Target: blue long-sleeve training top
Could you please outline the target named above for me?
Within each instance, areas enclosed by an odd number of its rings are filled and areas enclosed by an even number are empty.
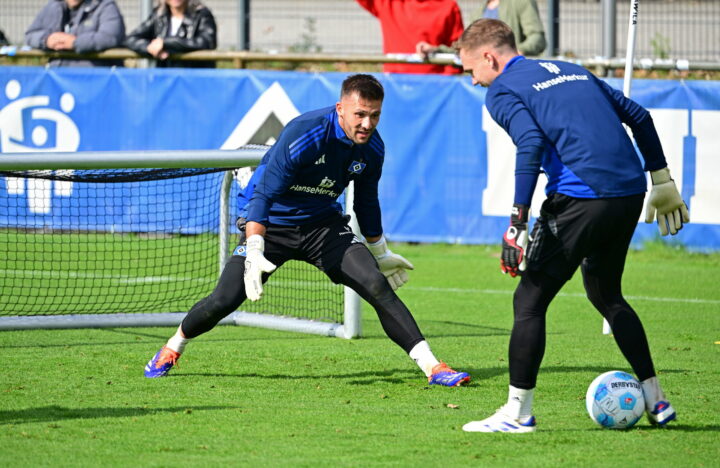
[[[354,202],[353,207],[362,234],[367,237],[383,234],[378,196],[378,185],[384,159],[384,143],[376,130],[367,143],[359,145],[348,139],[338,121],[338,116],[334,106],[308,112],[294,119],[283,129],[276,142],[264,156],[245,189],[239,195],[240,217],[266,225],[306,225],[329,217],[343,210],[337,200],[352,179],[354,183]]]
[[[488,88],[486,105],[491,116],[510,136],[517,147],[515,172],[516,176],[515,203],[529,205],[541,166],[547,176],[546,194],[560,193],[577,198],[607,198],[638,194],[646,192],[646,178],[643,170],[658,170],[667,165],[660,142],[649,112],[581,67],[567,62],[546,60],[530,60],[518,55],[508,63],[503,71]],[[622,124],[630,126],[644,160],[644,168]]]

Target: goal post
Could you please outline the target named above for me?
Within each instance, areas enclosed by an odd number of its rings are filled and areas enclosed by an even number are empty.
[[[238,185],[232,169],[257,165],[268,147],[250,146],[235,150],[131,151],[63,153],[0,153],[0,248],[8,253],[0,262],[0,330],[39,328],[60,328],[178,326],[192,304],[211,292],[236,243],[234,215]],[[255,304],[248,301],[220,322],[345,338],[360,337],[360,300],[354,291],[332,283],[318,270],[302,262],[290,261],[269,279],[263,299]]]

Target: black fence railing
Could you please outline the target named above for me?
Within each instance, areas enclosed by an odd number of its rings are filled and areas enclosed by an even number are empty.
[[[171,56],[171,60],[188,61],[214,61],[220,63],[228,63],[235,68],[245,68],[251,63],[281,62],[292,63],[340,63],[360,65],[365,64],[369,65],[387,63],[428,63],[460,66],[459,59],[451,54],[439,54],[424,61],[416,54],[339,54],[317,53],[271,53],[240,51],[196,51]],[[36,59],[43,62],[59,58],[65,59],[120,60],[131,59],[127,65],[134,66],[141,57],[133,51],[126,49],[112,49],[98,53],[79,54],[70,52],[51,52],[10,48],[0,49],[0,63],[14,64],[27,59]],[[711,71],[720,71],[720,61],[692,61],[681,59],[663,59],[637,58],[632,61],[634,69],[692,71],[698,70]],[[569,56],[559,56],[553,58],[569,61],[597,71],[600,75],[604,75],[604,70],[624,69],[626,60],[622,58],[580,58]]]
[[[346,54],[379,54],[382,49],[382,34],[377,20],[352,0],[202,0],[214,14],[218,24],[218,50],[238,50],[243,29],[239,27],[242,19],[241,6],[249,3],[249,17],[245,18],[249,27],[249,50],[256,52]],[[682,59],[694,61],[720,61],[720,0],[640,0],[639,20],[637,32],[636,56],[657,59]],[[557,3],[559,53],[584,58],[603,55],[603,15],[608,9],[603,7],[607,1],[615,1],[616,57],[624,57],[630,4],[630,0],[537,0],[543,24],[547,25],[550,2]],[[48,0],[2,0],[0,10],[0,27],[13,45],[21,46],[24,39],[24,31]],[[143,0],[116,0],[125,20],[128,33],[140,23]],[[457,0],[467,24],[472,13],[482,4],[483,0]]]

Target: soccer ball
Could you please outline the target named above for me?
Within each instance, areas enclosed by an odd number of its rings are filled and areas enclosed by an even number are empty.
[[[626,429],[632,427],[642,416],[645,410],[645,404],[641,384],[630,374],[620,371],[609,371],[595,378],[588,388],[586,396],[586,406],[591,419],[602,427],[614,429]]]

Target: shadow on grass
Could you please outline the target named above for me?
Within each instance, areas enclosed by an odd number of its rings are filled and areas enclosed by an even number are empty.
[[[432,340],[451,338],[480,338],[496,336],[510,337],[511,329],[507,328],[493,327],[463,322],[432,320],[420,320],[418,324],[421,330],[428,340],[432,343]],[[366,340],[389,339],[381,330],[377,331],[373,330],[369,332],[364,330],[365,335],[362,336],[361,340]]]
[[[670,423],[667,427],[663,428],[654,428],[652,427],[648,430],[653,430],[675,432],[716,432],[720,431],[720,425],[703,425],[693,426],[680,424],[676,424]]]
[[[354,385],[371,385],[379,383],[385,383],[400,384],[418,382],[423,383],[424,377],[420,371],[410,367],[406,369],[395,369],[380,371],[371,371],[354,373],[306,374],[301,375],[275,374],[241,373],[180,373],[170,374],[163,378],[190,378],[201,377],[220,378],[251,379],[284,380],[296,381],[305,380],[311,381],[315,380],[323,383],[345,380],[347,384]]]
[[[427,385],[427,380],[420,371],[412,367],[405,369],[396,369],[380,371],[373,371],[350,373],[342,373],[290,375],[286,374],[232,373],[180,373],[170,374],[163,378],[189,378],[202,377],[207,378],[256,379],[300,381],[315,381],[322,383],[337,381],[352,385],[372,385],[380,383],[399,384],[417,384],[422,387]],[[501,369],[496,369],[496,375],[502,375],[507,370]],[[469,371],[474,378],[473,371]]]
[[[595,426],[584,428],[572,428],[552,429],[548,428],[547,432],[553,432],[557,433],[566,432],[582,432],[586,433],[593,432],[597,432],[617,434],[631,434],[635,432],[652,433],[660,433],[687,432],[720,432],[720,425],[699,425],[695,426],[671,423],[664,427],[657,427],[649,424],[645,418],[631,429],[621,430],[611,430],[602,428]],[[544,427],[542,432],[546,432]],[[539,428],[538,433],[541,433]]]
[[[180,372],[170,374],[163,379],[171,378],[176,379],[201,377],[210,378],[255,379],[300,381],[303,380],[325,382],[332,380],[345,380],[348,385],[371,385],[380,383],[401,384],[424,383],[424,377],[413,366],[401,369],[377,370],[370,370],[365,372],[349,373],[306,374],[298,375],[286,374],[230,373],[210,373],[194,372],[184,373]],[[482,368],[475,368],[464,366],[455,366],[457,370],[468,372],[472,378],[469,387],[477,386],[482,382],[498,377],[509,375],[507,366],[500,365],[496,367]],[[540,368],[540,374],[557,374],[590,373],[598,374],[607,372],[608,366],[546,366]],[[666,369],[661,373],[684,373],[689,371],[682,369]]]
[[[17,410],[0,411],[0,426],[5,425],[60,421],[74,419],[117,418],[144,416],[165,413],[191,413],[195,411],[205,411],[235,409],[241,408],[234,406],[190,406],[163,408],[148,408],[140,407],[118,408],[68,408],[54,405]]]
[[[540,369],[540,374],[545,373],[560,373],[583,372],[603,373],[609,370],[614,370],[605,365],[603,366],[542,366]],[[663,374],[673,374],[691,372],[695,372],[694,370],[682,369],[663,369],[658,373]],[[632,373],[628,366],[616,366],[620,369]]]
[[[553,374],[592,373],[600,374],[608,371],[608,366],[541,366],[539,373],[540,379],[545,374]],[[471,374],[474,381],[490,379],[499,376],[508,375],[508,367],[506,365],[492,368],[463,368],[463,370]],[[676,374],[690,372],[684,369],[663,369],[661,374]]]
[[[117,346],[138,345],[147,346],[148,341],[142,340],[136,340],[134,341],[94,342],[79,342],[51,344],[34,343],[24,344],[0,345],[0,349],[65,348],[101,346]],[[287,335],[273,337],[265,336],[222,338],[202,337],[201,342],[223,342],[234,343],[244,341],[294,340],[310,339],[315,338],[325,338],[322,336],[316,335],[300,334],[287,332]],[[121,329],[106,328],[101,331],[123,335],[150,338],[157,340],[157,348],[161,347],[172,336],[172,332],[160,334],[145,333]]]
[[[453,321],[435,320],[426,320],[421,321],[422,324],[439,324],[445,326],[454,326],[476,330],[481,330],[485,332],[485,335],[491,334],[495,334],[510,335],[511,330],[507,328],[493,327],[489,327],[484,325],[480,325],[475,323],[470,323]],[[496,332],[494,333],[486,333],[488,332]],[[485,336],[483,335],[476,335],[479,336]]]
[[[136,341],[96,342],[74,342],[50,344],[36,343],[4,345],[0,345],[0,349],[39,349],[115,346],[120,345],[124,346],[133,345],[147,346],[147,340],[138,340],[137,337],[149,338],[157,341],[158,349],[173,335],[165,330],[154,333],[145,332],[138,329],[103,328],[99,330],[111,334],[136,337]],[[510,336],[510,330],[506,328],[496,328],[461,322],[426,320],[422,323],[429,323],[437,325],[457,327],[470,329],[466,332],[455,333],[451,331],[440,334],[427,333],[428,339],[458,338],[467,337]],[[199,341],[210,343],[220,343],[225,342],[229,343],[276,340],[282,341],[287,340],[305,340],[331,338],[319,335],[288,332],[282,332],[275,330],[268,330],[269,333],[282,333],[276,336],[243,336],[228,338],[216,338],[209,336],[203,336]],[[373,331],[358,340],[388,340],[387,336],[381,331],[377,332]]]

